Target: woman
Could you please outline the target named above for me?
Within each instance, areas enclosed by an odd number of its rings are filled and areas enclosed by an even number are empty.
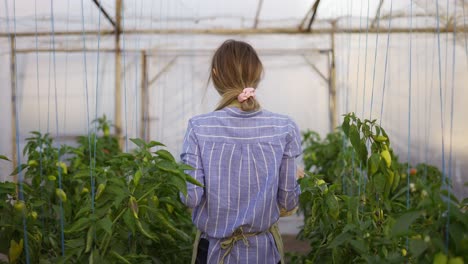
[[[187,196],[181,196],[182,201],[193,210],[193,221],[198,230],[192,263],[276,263],[283,262],[281,238],[276,224],[281,214],[286,214],[297,208],[300,190],[296,180],[296,169],[295,158],[301,154],[301,140],[298,126],[289,117],[261,109],[255,95],[255,91],[261,79],[263,67],[256,52],[249,44],[240,41],[228,40],[218,48],[212,59],[210,78],[222,98],[215,112],[193,117],[189,121],[181,156],[182,161],[196,169],[186,172],[203,184],[204,188],[189,184]]]

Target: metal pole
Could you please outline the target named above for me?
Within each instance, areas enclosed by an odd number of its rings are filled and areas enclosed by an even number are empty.
[[[122,105],[122,100],[121,77],[121,49],[120,45],[121,23],[121,14],[122,0],[116,0],[116,12],[115,17],[116,17],[115,40],[115,111],[114,109],[115,115],[115,132],[119,140],[119,144],[122,148],[123,145],[122,130],[122,113],[121,109]]]
[[[329,102],[330,106],[330,130],[332,133],[337,126],[337,117],[336,108],[337,104],[336,97],[336,72],[335,51],[335,33],[334,29],[331,34],[331,63],[329,80],[330,82],[329,86],[330,88],[329,94],[330,94]],[[333,28],[335,28],[335,23],[333,23]]]
[[[141,52],[141,63],[142,67],[141,80],[141,111],[140,116],[141,114],[140,131],[140,138],[144,139],[145,141],[149,141],[149,131],[147,122],[149,117],[148,114],[149,96],[147,86],[148,82],[147,67],[147,57],[145,51]]]
[[[11,152],[11,156],[13,164],[13,168],[16,168],[18,159],[16,155],[18,155],[21,153],[16,153],[17,146],[16,144],[17,140],[16,133],[17,132],[16,127],[16,122],[17,110],[16,105],[17,101],[16,92],[16,74],[17,76],[16,67],[16,63],[15,42],[16,40],[14,36],[11,36],[10,41],[11,48],[10,51],[10,56],[11,88],[11,107],[12,111],[11,120],[11,147],[12,145]],[[13,181],[16,182],[17,180],[17,175],[13,175]]]

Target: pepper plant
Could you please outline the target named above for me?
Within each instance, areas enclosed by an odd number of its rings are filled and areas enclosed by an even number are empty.
[[[468,226],[467,199],[460,202],[446,191],[449,182],[442,183],[442,173],[435,167],[425,164],[420,164],[413,168],[408,164],[400,163],[392,148],[389,136],[374,120],[361,120],[352,113],[345,116],[340,130],[330,135],[323,141],[315,134],[311,132],[305,133],[305,144],[304,161],[309,171],[300,182],[302,193],[300,199],[300,207],[304,214],[304,225],[298,237],[310,241],[311,251],[305,256],[293,256],[292,261],[302,263],[442,263],[445,258],[450,263],[461,263],[468,258]]]
[[[0,253],[9,256],[11,263],[25,263],[25,247],[22,217],[26,216],[26,227],[28,234],[29,256],[32,263],[184,263],[190,260],[192,240],[194,230],[188,209],[180,202],[179,193],[186,193],[186,181],[201,185],[183,171],[192,169],[186,165],[178,163],[168,151],[163,149],[164,145],[156,141],[146,142],[140,139],[130,139],[137,147],[130,153],[124,153],[119,149],[117,139],[107,132],[111,124],[104,118],[99,119],[99,135],[92,134],[88,137],[79,137],[77,147],[67,146],[56,147],[49,136],[34,131],[25,148],[24,154],[28,156],[28,161],[12,174],[24,173],[26,180],[24,184],[24,203],[18,201],[15,182],[0,183],[0,208],[2,212],[0,218],[1,230]],[[62,251],[62,221],[63,223],[63,244],[65,251]],[[63,187],[59,189],[59,179]],[[18,209],[19,203],[23,207]]]

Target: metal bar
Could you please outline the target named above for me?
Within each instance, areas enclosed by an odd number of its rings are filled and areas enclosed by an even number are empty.
[[[377,20],[380,16],[381,9],[383,5],[384,1],[385,0],[380,0],[379,5],[376,12],[375,16],[371,24],[371,28],[374,28]]]
[[[144,51],[142,51],[141,54],[141,65],[142,69],[141,76],[141,111],[140,116],[141,114],[140,131],[140,138],[144,139],[145,141],[149,141],[148,133],[145,132],[149,131],[147,129],[147,123],[149,100],[149,96],[147,86],[148,82],[147,75],[147,59],[146,55]]]
[[[325,28],[315,29],[310,32],[293,28],[269,28],[247,29],[189,29],[181,28],[179,29],[152,29],[122,30],[120,31],[126,35],[149,35],[153,34],[166,35],[178,34],[189,35],[244,35],[267,34],[291,34],[318,35],[323,34],[330,35],[335,29],[336,33],[342,34],[349,33],[366,33],[365,29],[353,28]],[[448,28],[441,28],[440,33],[453,33],[454,29],[458,33],[468,33],[468,28],[460,27],[453,28],[453,26]],[[380,32],[401,33],[411,33],[409,28],[394,28],[380,28]],[[115,30],[102,30],[100,31],[85,31],[86,36],[97,35],[111,35],[115,34]],[[81,36],[84,31],[60,31],[55,33],[56,36]],[[432,27],[426,27],[422,28],[413,28],[412,33],[435,33],[436,29]],[[33,37],[37,34],[34,32],[18,32],[15,37]],[[37,36],[50,36],[52,32],[38,32]],[[0,37],[10,37],[13,33],[0,33]],[[373,28],[369,28],[369,34],[377,33],[377,29]]]
[[[303,19],[302,19],[300,24],[298,25],[298,29],[301,30],[302,30],[303,27],[307,19],[312,11],[312,7],[311,7],[306,14]]]
[[[115,119],[115,132],[119,139],[119,144],[122,148],[123,144],[122,133],[122,113],[121,109],[122,101],[121,76],[121,69],[122,65],[121,58],[120,37],[121,31],[121,16],[122,0],[116,0],[116,4],[115,15],[116,19],[115,30],[115,74],[114,78],[115,78],[115,99],[114,103],[115,103],[114,109]]]
[[[258,3],[258,5],[255,17],[253,28],[256,29],[258,25],[258,21],[261,10],[263,4],[263,0],[259,0]]]
[[[212,54],[214,50],[212,49],[157,49],[145,50],[127,49],[125,50],[120,50],[120,52],[125,53],[140,53],[143,51],[147,52],[146,56],[152,56],[151,52],[158,52],[159,56],[163,55],[178,54]],[[46,49],[16,49],[16,53],[37,53],[35,52],[43,53],[54,52],[59,53],[63,52],[68,53],[95,52],[112,53],[117,52],[117,49],[84,49],[80,48],[56,49],[44,48]],[[319,49],[309,48],[307,49],[257,49],[257,52],[262,55],[286,55],[297,54],[318,53],[322,53],[329,52],[329,49]]]
[[[303,57],[306,62],[325,82],[326,83],[328,84],[329,82],[329,78],[328,78],[311,62],[304,54]]]
[[[16,62],[15,43],[16,39],[13,35],[10,39],[10,69],[11,77],[10,75],[11,81],[11,107],[12,112],[11,117],[11,143],[12,141],[11,148],[12,146],[11,152],[11,156],[13,165],[13,169],[17,167],[18,157],[16,156],[21,154],[16,152],[17,147],[16,143],[17,141],[16,134],[16,121],[17,111],[16,106],[17,102],[16,89],[16,74],[17,76],[16,67]],[[13,175],[13,181],[17,183],[17,175]]]
[[[335,34],[333,31],[331,34],[331,48],[332,46],[331,53],[331,63],[329,79],[330,83],[330,90],[329,92],[330,96],[329,100],[330,110],[330,123],[331,127],[330,128],[330,132],[333,132],[337,126],[337,114],[336,107],[337,109],[336,90],[336,72],[335,51]],[[335,24],[333,24],[333,27],[335,27]]]
[[[309,33],[311,30],[311,28],[316,16],[318,7],[320,2],[320,0],[316,0],[312,8],[312,16],[310,20],[308,25],[307,30]]]
[[[168,62],[169,63],[165,65],[162,70],[157,73],[148,83],[148,87],[150,86],[159,79],[162,75],[163,74],[169,70],[170,68],[175,62],[178,57],[179,56],[175,56],[172,60]]]
[[[96,5],[98,8],[103,14],[106,18],[112,25],[115,28],[113,29],[117,29],[116,22],[113,21],[113,20],[103,7],[101,5],[98,1],[99,0],[92,0]]]

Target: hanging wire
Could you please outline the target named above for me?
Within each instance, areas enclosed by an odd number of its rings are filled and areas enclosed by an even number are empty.
[[[96,166],[97,138],[97,129],[98,125],[99,125],[97,121],[98,117],[98,112],[99,92],[98,94],[99,86],[99,80],[100,52],[101,30],[101,11],[98,11],[98,27],[97,46],[96,71],[96,75],[95,98],[95,115],[94,120],[95,120],[93,136],[94,145],[93,148],[93,161],[91,164],[91,170],[95,171]],[[94,207],[94,200],[95,178],[92,178],[91,186],[92,192],[91,196],[93,201],[92,207]],[[99,0],[99,6],[102,6],[101,0]],[[90,157],[91,155],[91,148],[90,150]]]
[[[365,48],[364,70],[363,87],[363,95],[362,114],[363,119],[365,115],[365,108],[366,92],[367,72],[367,62],[368,46],[369,26],[369,16],[370,4],[370,0],[368,0],[367,6],[367,10],[366,29]]]
[[[88,137],[89,161],[90,178],[91,188],[91,206],[92,214],[94,214],[94,200],[95,188],[93,171],[92,166],[91,143],[91,135],[90,124],[89,101],[89,95],[88,80],[87,78],[88,74],[87,68],[86,45],[85,27],[84,22],[84,5],[83,0],[81,0],[81,11],[82,19],[81,19],[83,47],[83,57],[84,83],[86,103],[86,113],[87,111],[86,120],[86,126]]]
[[[38,118],[37,116],[39,131],[41,131],[41,117],[40,96],[39,75],[39,65],[38,44],[38,39],[37,32],[38,34],[37,21],[37,0],[35,0],[35,14],[35,38],[36,72],[36,85],[37,94],[36,92],[37,100],[37,110]],[[42,141],[39,147],[39,171],[41,183],[44,179],[43,172],[43,157],[42,159],[43,146]],[[45,221],[44,218],[41,218],[41,223],[43,229],[45,225]],[[41,212],[43,216],[44,214],[44,207],[41,207]],[[42,190],[43,186],[41,186]]]
[[[449,239],[450,221],[451,188],[452,180],[452,166],[453,168],[452,159],[453,153],[452,148],[453,128],[454,106],[455,79],[456,55],[456,28],[457,24],[456,5],[456,0],[454,6],[453,24],[454,28],[453,29],[453,39],[452,62],[452,76],[451,99],[450,122],[449,147],[448,176],[447,193],[448,191],[447,204],[447,216],[445,238],[445,243],[446,251],[448,251],[449,243],[450,243]]]
[[[358,60],[357,71],[356,90],[355,107],[355,111],[357,114],[358,96],[359,78],[360,62],[361,42],[361,35],[359,32],[358,47]],[[363,0],[361,0],[360,16],[359,31],[360,33],[362,29],[362,16],[363,4]],[[359,173],[358,196],[359,198],[361,194],[361,173]],[[353,155],[353,175],[354,173],[354,153]],[[359,167],[361,167],[360,161],[359,163]]]
[[[412,18],[413,14],[413,4],[414,3],[410,2],[410,9],[409,22],[410,26],[409,41],[409,81],[408,85],[409,85],[408,108],[408,136],[407,153],[408,157],[407,162],[408,162],[407,169],[407,183],[406,202],[406,206],[408,210],[410,207],[410,174],[411,150],[410,145],[411,147],[411,122],[412,112],[411,114],[412,106],[412,50],[412,42],[413,22]],[[409,239],[407,235],[406,240],[406,250],[409,250]]]
[[[64,96],[64,100],[63,109],[64,107],[63,114],[63,129],[64,133],[66,129],[67,113],[67,102],[68,82],[68,60],[69,54],[67,51],[65,54],[65,83],[64,88],[65,92]],[[69,28],[70,8],[70,0],[67,0],[67,11],[66,28],[66,32],[69,32]],[[68,50],[69,45],[69,41],[67,37],[66,44],[66,49]]]
[[[438,0],[436,0],[436,9],[437,27],[436,25],[437,32],[438,54],[439,66],[438,64],[439,76],[439,88],[440,110],[440,117],[441,131],[442,159],[442,182],[445,187],[446,182],[445,167],[445,142],[443,132],[445,131],[444,128],[444,122],[443,115],[444,111],[443,106],[442,82],[442,75],[441,54],[440,49],[441,51],[440,42],[440,24],[439,9]]]
[[[149,138],[149,135],[147,135],[149,123],[150,122],[149,115],[149,109],[150,109],[148,104],[146,104],[145,107],[145,111],[142,113],[143,117],[143,130],[144,128],[143,135],[144,139]],[[157,1],[151,1],[150,14],[150,28],[153,28],[153,19],[154,3]],[[148,84],[147,79],[145,80],[144,81],[144,89],[146,89],[147,93],[146,95],[151,98],[150,96]],[[149,38],[148,49],[151,50],[152,48],[153,39],[154,35],[151,35]],[[148,67],[146,70],[148,75]],[[145,100],[147,99],[142,99]]]
[[[140,53],[136,53],[135,56],[135,75],[134,79],[135,91],[135,111],[134,115],[135,123],[135,129],[136,137],[139,137],[138,131],[139,131],[138,121],[139,121],[138,115],[139,111],[138,106],[139,106],[138,101],[139,101],[138,90],[138,80],[139,78],[138,71],[140,59]],[[143,4],[141,1],[140,9],[140,13],[138,17],[139,18],[137,22],[135,22],[135,26],[137,30],[140,25],[141,27],[141,20],[143,16]],[[141,49],[140,48],[140,35],[138,35],[135,39],[135,45],[137,50]],[[134,1],[135,5],[134,4],[135,12],[136,13],[138,9],[137,6],[138,1]],[[141,116],[143,116],[143,112],[142,111]],[[143,100],[145,99],[141,98],[143,102]]]
[[[432,56],[431,71],[431,79],[429,97],[429,103],[427,104],[427,108],[426,112],[428,112],[426,120],[427,124],[426,128],[425,145],[425,163],[428,164],[429,145],[428,141],[431,133],[431,129],[430,129],[432,118],[432,100],[433,96],[434,80],[435,62],[434,64],[436,53],[435,55],[436,49],[434,48],[436,45],[437,39],[437,35],[434,36],[434,41],[432,47],[433,52],[431,58]],[[424,170],[423,179],[426,180],[427,176],[427,166],[425,166]]]
[[[444,105],[443,104],[444,110],[446,110],[446,106],[447,102],[446,103],[447,98],[448,76],[449,75],[448,70],[448,57],[449,57],[448,53],[448,49],[449,43],[448,34],[445,34],[445,62],[444,81],[444,97],[443,101]],[[449,0],[447,0],[446,3],[446,19],[447,17],[446,27],[447,33],[449,30],[449,14]],[[442,134],[445,134],[445,131],[442,131]]]
[[[372,116],[374,93],[375,82],[376,70],[377,53],[378,49],[379,34],[380,28],[380,8],[378,9],[377,18],[377,31],[375,45],[374,61],[373,76],[371,94],[370,114],[370,115],[369,119],[372,120]],[[385,74],[384,76],[384,81],[385,79]],[[386,68],[386,64],[385,62],[385,66]],[[391,16],[390,19],[388,20],[391,20]]]
[[[122,32],[121,36],[122,40],[122,50],[123,48],[122,57],[124,67],[123,68],[124,88],[124,106],[125,132],[125,152],[128,152],[128,133],[127,112],[127,93],[126,64],[125,33],[124,34],[125,22],[125,14],[123,11],[123,7],[120,12],[121,12],[122,24]],[[127,175],[127,181],[128,179],[129,175],[128,177]],[[115,47],[118,48],[120,47]]]
[[[55,112],[56,112],[55,116],[56,134],[57,138],[59,137],[59,133],[58,110],[58,102],[56,78],[56,65],[55,42],[55,28],[54,19],[53,0],[50,1],[51,14],[51,18],[52,40],[52,48],[53,64],[54,86],[55,98],[54,96],[55,102]],[[64,220],[63,203],[61,199],[59,199],[60,215],[60,224],[61,244],[62,256],[66,255],[65,254],[64,228]],[[62,189],[62,173],[61,168],[57,165],[58,175],[58,184],[60,189]],[[58,161],[61,162],[60,152],[59,150],[58,157]]]
[[[23,184],[24,180],[23,175],[21,171],[21,162],[20,139],[19,141],[20,136],[19,129],[20,131],[19,122],[19,109],[18,104],[15,104],[15,129],[17,158],[18,178],[18,202],[23,202],[25,201]],[[25,252],[26,262],[28,264],[30,263],[27,225],[25,212],[23,211],[22,215],[23,235]],[[10,41],[10,51],[14,51],[10,54],[12,60],[16,53],[16,5],[14,0],[13,2],[13,22],[14,26],[13,31],[13,41]],[[8,8],[8,2],[9,1],[5,0],[5,11],[7,24],[7,28],[8,32],[11,32],[10,28]],[[14,70],[16,74],[14,74],[14,87],[12,87],[17,94],[18,89],[17,86],[17,70],[18,72],[17,62],[13,65],[15,66]],[[12,98],[17,101],[18,95],[16,95],[16,98]],[[12,37],[10,34],[10,40]]]
[[[385,99],[386,83],[388,64],[388,59],[390,40],[390,35],[392,18],[393,6],[393,0],[390,0],[390,5],[389,18],[388,25],[387,38],[387,42],[385,56],[384,72],[382,90],[382,100],[381,105],[379,122],[379,126],[381,126],[382,122]],[[372,106],[371,108],[371,114],[372,112]],[[374,76],[375,74],[375,69],[374,71]]]

